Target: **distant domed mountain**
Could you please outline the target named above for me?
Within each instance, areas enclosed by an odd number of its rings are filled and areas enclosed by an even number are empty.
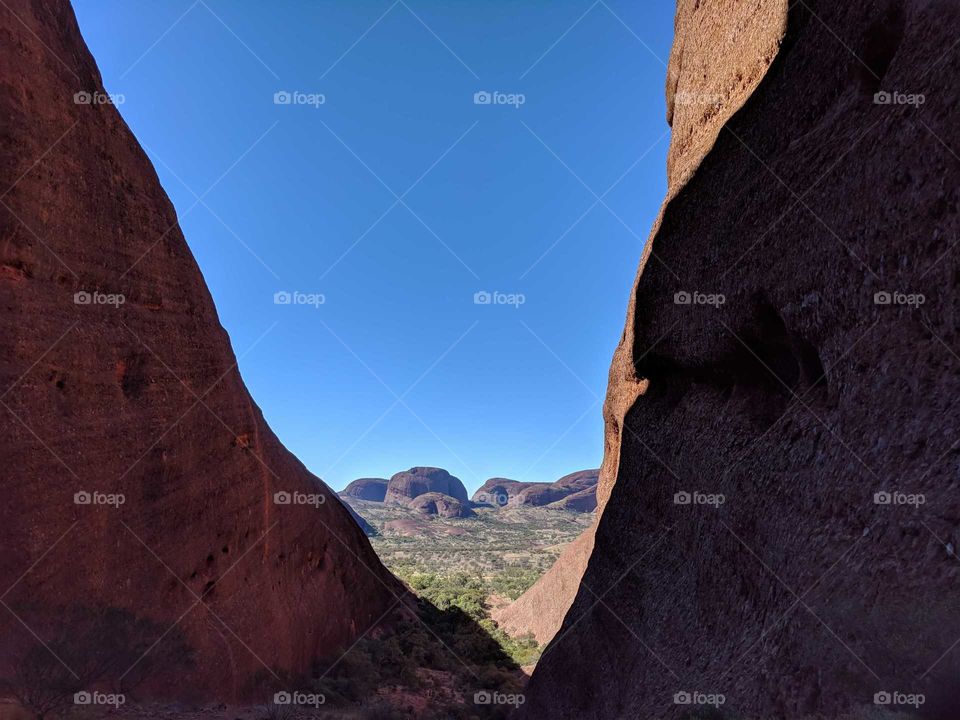
[[[369,501],[380,502],[384,501],[387,489],[388,480],[384,478],[359,478],[348,484],[340,494],[346,496]]]
[[[503,478],[490,478],[475,492],[472,499],[475,504],[489,505],[494,507],[513,506],[531,506],[538,507],[547,506],[579,512],[591,512],[596,508],[595,491],[599,477],[599,469],[590,469],[571,473],[552,483],[538,482],[525,482]],[[569,497],[571,502],[564,502]]]
[[[462,482],[444,469],[431,467],[414,467],[406,471],[398,473],[391,477],[387,485],[384,501],[389,504],[397,504],[406,505],[408,501],[426,493],[440,493],[456,499],[465,504],[468,502],[468,495]]]

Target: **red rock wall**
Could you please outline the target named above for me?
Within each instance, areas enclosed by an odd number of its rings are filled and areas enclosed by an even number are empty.
[[[680,179],[648,248],[611,378],[607,411],[623,406],[623,423],[608,426],[609,497],[597,528],[594,551],[574,604],[534,673],[522,714],[531,718],[675,718],[704,716],[709,707],[674,702],[699,693],[724,695],[723,718],[834,717],[877,710],[912,712],[912,706],[875,707],[875,693],[924,694],[924,717],[957,718],[960,618],[952,601],[960,576],[955,548],[960,534],[960,496],[956,483],[959,416],[955,406],[960,365],[956,307],[960,126],[957,122],[960,10],[947,0],[811,1],[791,4],[783,45],[752,95],[718,126],[715,140],[687,174],[671,149],[671,182]],[[683,40],[683,50],[720,48],[740,31],[720,13]],[[712,91],[699,61],[675,63],[670,85]],[[681,3],[681,12],[754,7],[776,12],[772,3]],[[698,502],[685,505],[683,493],[696,493]],[[724,504],[699,502],[722,493]],[[895,504],[920,496],[924,505]],[[722,294],[722,305],[704,300]]]
[[[0,593],[0,649],[4,662],[65,633],[75,639],[91,628],[109,607],[148,644],[161,640],[133,674],[149,666],[151,656],[181,648],[190,672],[156,669],[156,691],[230,698],[246,693],[256,678],[321,670],[393,604],[395,585],[336,496],[280,445],[244,387],[230,343],[154,169],[114,107],[108,104],[74,104],[75,92],[105,92],[67,0],[7,0],[0,9],[0,434]],[[75,504],[75,492],[123,493],[120,507]],[[278,491],[325,495],[323,505],[277,505],[273,497]],[[78,292],[124,295],[123,305],[75,304]]]

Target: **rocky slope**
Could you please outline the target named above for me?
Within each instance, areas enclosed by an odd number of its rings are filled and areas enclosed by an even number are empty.
[[[381,617],[395,601],[396,586],[337,497],[280,445],[245,389],[228,338],[152,166],[106,94],[67,0],[7,0],[0,9],[0,391],[0,466],[4,467],[0,501],[0,585],[4,607],[0,612],[0,665],[28,661],[72,682],[123,680],[165,696],[233,698],[255,694],[261,681],[275,687],[280,678],[322,669]]]
[[[644,254],[622,341],[614,358],[605,413],[607,432],[595,547],[573,605],[534,673],[522,717],[691,717],[713,710],[701,704],[722,695],[724,717],[831,717],[890,698],[894,711],[909,711],[908,697],[923,693],[926,718],[957,718],[960,621],[949,599],[960,577],[955,549],[960,528],[960,498],[956,483],[958,413],[949,399],[958,391],[955,291],[960,262],[956,253],[960,128],[957,124],[960,10],[947,0],[872,0],[745,3],[688,1],[678,7],[676,43],[670,61],[668,97],[674,130],[667,202]]]
[[[513,602],[494,611],[491,616],[503,630],[513,636],[523,636],[529,633],[533,634],[539,644],[545,645],[552,640],[558,631],[576,594],[594,546],[595,523],[589,527],[564,548],[557,560],[537,582]]]

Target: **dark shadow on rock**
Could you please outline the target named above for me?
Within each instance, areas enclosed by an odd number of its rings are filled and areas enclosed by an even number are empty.
[[[0,693],[15,700],[41,720],[61,717],[76,705],[83,705],[92,692],[100,692],[124,696],[123,704],[141,688],[159,689],[177,686],[179,678],[193,667],[192,652],[176,629],[132,614],[122,609],[78,607],[66,609],[58,621],[52,622],[24,607],[13,608],[29,630],[29,640],[17,644],[5,643],[3,673],[0,677]]]
[[[411,718],[474,720],[507,718],[522,699],[527,676],[480,623],[459,607],[440,608],[426,600],[407,593],[392,611],[338,658],[317,663],[309,676],[293,677],[263,672],[246,696],[260,698],[254,703],[263,706],[263,720],[298,716],[389,720]],[[316,702],[316,708],[295,707],[298,698],[301,703]]]

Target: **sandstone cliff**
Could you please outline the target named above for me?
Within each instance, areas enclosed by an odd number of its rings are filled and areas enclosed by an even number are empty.
[[[261,681],[274,686],[287,677],[322,670],[393,605],[398,589],[337,497],[279,444],[243,385],[231,345],[153,168],[115,108],[101,101],[106,93],[67,0],[6,0],[0,10],[0,412],[2,484],[0,488],[0,637],[3,668],[27,658],[78,678],[95,658],[103,681],[143,682],[159,695],[232,698],[247,694]]]
[[[674,130],[668,199],[647,248],[613,365],[605,413],[607,436],[594,550],[572,608],[534,673],[522,713],[526,717],[695,717],[712,709],[695,703],[723,694],[723,716],[748,718],[834,716],[890,698],[924,694],[924,715],[935,718],[957,718],[960,621],[950,600],[960,576],[955,550],[960,527],[956,437],[960,417],[948,398],[957,393],[958,337],[953,306],[960,262],[956,253],[960,128],[957,124],[960,9],[945,0],[853,0],[849,2],[747,3],[681,1],[667,87]],[[698,92],[716,101],[708,110]]]

